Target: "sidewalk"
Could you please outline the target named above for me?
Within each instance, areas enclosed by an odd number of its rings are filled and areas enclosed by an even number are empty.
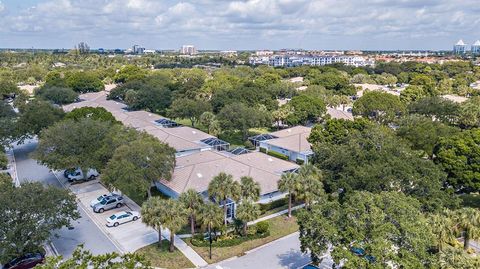
[[[17,173],[16,166],[15,155],[14,157],[13,146],[12,148],[8,148],[6,151],[6,155],[8,160],[8,165],[7,169],[12,177],[13,179],[13,181],[16,187],[19,187],[20,185],[20,184]]]
[[[287,209],[280,211],[276,213],[269,215],[263,217],[253,221],[247,223],[247,225],[252,225],[257,223],[263,221],[280,216],[288,213],[288,209]],[[306,205],[304,204],[303,204],[296,206],[292,207],[292,211],[302,208]]]

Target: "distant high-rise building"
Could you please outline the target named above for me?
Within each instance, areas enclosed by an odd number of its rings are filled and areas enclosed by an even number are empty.
[[[459,40],[454,46],[453,48],[453,52],[456,54],[465,54],[467,51],[467,44],[465,44],[463,40]]]
[[[143,54],[145,50],[145,48],[144,48],[139,45],[133,45],[132,49],[132,53],[135,54]]]
[[[480,40],[478,40],[472,45],[471,50],[472,54],[480,54]]]
[[[183,45],[180,51],[181,54],[188,55],[192,55],[197,53],[196,48],[192,45]]]

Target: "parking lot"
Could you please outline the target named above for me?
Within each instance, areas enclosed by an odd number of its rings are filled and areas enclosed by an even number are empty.
[[[107,218],[116,213],[123,211],[140,211],[140,207],[127,197],[124,197],[124,206],[106,211],[102,213],[95,213],[90,206],[91,201],[104,194],[109,193],[109,192],[98,180],[94,180],[81,183],[73,184],[69,183],[63,175],[63,171],[54,173],[65,187],[70,189],[77,197],[78,203],[87,213],[88,216],[113,243],[121,252],[132,252],[142,247],[158,241],[158,232],[142,223],[141,219],[123,224],[122,224],[117,227],[106,227],[106,218]]]

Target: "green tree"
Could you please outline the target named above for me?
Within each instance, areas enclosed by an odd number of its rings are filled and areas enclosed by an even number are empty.
[[[142,134],[139,138],[121,146],[116,149],[112,157],[105,168],[104,172],[101,179],[107,186],[119,189],[123,192],[132,197],[143,197],[147,192],[148,198],[152,197],[150,189],[155,182],[161,179],[170,180],[175,163],[175,150],[167,145],[161,142],[156,138],[146,134]]]
[[[300,234],[301,248],[303,252],[309,251],[313,261],[318,263],[331,244],[333,248],[332,257],[337,264],[343,259],[345,268],[385,268],[392,264],[404,268],[428,268],[434,260],[435,256],[429,250],[434,244],[432,231],[420,209],[420,202],[399,192],[384,192],[377,194],[366,192],[354,192],[341,203],[335,200],[314,204],[310,210],[301,210],[298,216],[298,221],[300,228]],[[361,256],[357,256],[351,251],[352,247],[363,249],[366,254],[375,259],[374,263]]]
[[[98,76],[98,75],[90,71],[88,72],[75,72],[69,75],[66,80],[67,86],[74,90],[76,92],[82,93],[91,92],[96,92],[104,90],[104,85]]]
[[[0,79],[0,99],[3,100],[9,96],[11,96],[19,93],[19,90],[17,86],[12,80]]]
[[[209,128],[212,123],[216,120],[216,117],[212,112],[208,111],[207,111],[202,113],[199,119],[199,122],[204,126],[208,128]]]
[[[416,85],[410,85],[404,90],[400,93],[400,100],[405,103],[407,104],[412,102],[417,101],[428,96],[422,86]]]
[[[396,136],[391,129],[380,125],[372,125],[360,130],[353,129],[340,143],[317,142],[311,139],[313,146],[315,164],[322,172],[326,191],[330,193],[340,192],[342,197],[348,196],[349,192],[355,190],[362,190],[374,192],[389,191],[398,191],[418,198],[423,204],[425,210],[433,211],[438,210],[446,205],[454,206],[458,200],[442,190],[446,177],[442,170],[430,160],[420,157],[417,153],[413,152],[407,144]]]
[[[173,101],[170,107],[167,112],[170,117],[177,118],[188,118],[191,122],[192,127],[194,127],[196,122],[198,122],[199,118],[203,113],[211,110],[211,106],[208,102],[200,100],[196,100],[185,98],[177,99]]]
[[[292,100],[288,103],[293,109],[293,113],[287,117],[287,122],[294,125],[297,124],[306,124],[310,121],[313,122],[317,122],[320,117],[326,112],[326,107],[324,103],[321,99],[305,95],[300,95],[292,98]]]
[[[241,193],[241,188],[238,182],[233,180],[233,176],[222,172],[215,176],[211,181],[208,186],[208,193],[210,197],[214,198],[216,202],[223,206],[224,214],[224,224],[227,225],[227,199],[231,199],[234,201],[238,201],[240,197]]]
[[[202,227],[207,230],[209,236],[211,236],[211,233],[212,229],[219,228],[222,226],[224,217],[223,214],[222,210],[218,205],[214,203],[208,202],[203,205],[200,211],[200,222]],[[211,259],[211,254],[210,257]]]
[[[84,175],[86,175],[86,170],[90,168],[102,169],[113,154],[118,142],[112,143],[116,139],[112,138],[122,132],[122,126],[116,126],[109,122],[101,121],[86,118],[78,121],[68,120],[58,122],[44,130],[40,133],[38,146],[33,155],[39,162],[54,170],[66,169],[74,167],[81,167],[84,171]]]
[[[480,168],[477,164],[480,157],[480,129],[474,129],[466,131],[447,137],[441,138],[434,150],[434,161],[442,167],[448,175],[448,183],[456,189],[454,190],[467,192],[480,190]]]
[[[169,199],[165,199],[167,200],[162,200],[163,206],[161,207],[162,211],[160,211],[160,215],[162,219],[161,224],[170,230],[170,246],[169,251],[172,252],[174,251],[174,237],[176,232],[180,230],[185,223],[185,220],[188,216],[188,212],[185,208],[182,203],[177,200]]]
[[[163,221],[163,216],[161,215],[165,213],[163,199],[157,196],[150,198],[142,204],[141,213],[142,218],[142,222],[156,230],[158,233],[158,244],[161,244],[162,238],[161,232]]]
[[[260,193],[261,191],[260,184],[257,182],[251,177],[247,176],[244,176],[240,178],[240,185],[241,193],[240,198],[241,196],[242,201],[251,200],[249,201],[256,202],[260,197]]]
[[[17,115],[11,106],[5,102],[0,101],[0,149],[2,149],[6,146],[9,146],[12,141],[16,140],[17,137],[16,126]]]
[[[189,217],[191,229],[191,235],[194,236],[195,234],[195,222],[202,207],[204,203],[204,198],[198,192],[193,189],[190,189],[185,192],[184,192],[179,196],[179,200],[189,212]]]
[[[395,118],[405,112],[405,107],[398,97],[391,94],[377,91],[372,91],[366,93],[355,102],[353,106],[353,114],[362,116],[376,121],[380,123],[385,124],[392,122]]]
[[[312,164],[305,164],[300,167],[297,173],[298,173],[297,177],[298,183],[297,182],[298,189],[296,192],[297,197],[305,202],[305,207],[308,208],[314,203],[319,201],[324,198],[324,189],[322,180],[322,176],[320,170]]]
[[[50,239],[54,230],[70,226],[72,220],[80,218],[77,208],[77,204],[74,195],[65,189],[61,189],[51,186],[46,187],[38,182],[29,182],[23,183],[20,188],[14,186],[10,177],[5,174],[0,174],[0,219],[0,250],[0,263],[6,262],[12,259],[37,250],[43,244]]]
[[[25,139],[30,138],[36,135],[39,135],[42,130],[63,119],[64,113],[62,109],[57,107],[52,106],[49,102],[43,101],[35,100],[21,107],[20,111],[20,115],[16,125],[18,134],[22,142]]]
[[[282,192],[288,192],[288,218],[291,218],[292,214],[291,215],[292,207],[292,200],[293,196],[297,196],[298,195],[298,191],[300,188],[299,184],[298,175],[295,173],[283,173],[280,180],[278,182],[278,189]]]
[[[121,68],[116,74],[114,80],[118,83],[124,83],[142,79],[145,78],[147,72],[139,67],[134,65],[126,65]]]
[[[422,151],[431,158],[433,157],[433,151],[435,146],[441,137],[448,137],[460,131],[456,128],[449,126],[437,121],[433,121],[429,118],[417,115],[410,115],[400,120],[399,127],[397,130],[397,135],[409,141],[412,146],[412,149]]]
[[[69,88],[55,87],[56,86],[52,87],[42,87],[37,90],[36,89],[35,95],[40,98],[46,100],[53,102],[55,104],[62,105],[69,104],[75,102],[78,98],[79,97],[78,93]]]
[[[428,222],[430,226],[435,237],[436,241],[437,248],[440,252],[445,250],[448,246],[453,244],[457,240],[453,231],[454,225],[452,219],[449,215],[444,214],[441,213],[437,214],[433,214],[428,217]]]
[[[233,131],[237,130],[241,132],[243,140],[246,140],[248,136],[248,130],[251,128],[260,127],[268,125],[271,121],[270,115],[265,111],[255,108],[249,107],[242,103],[234,103],[226,106],[221,110],[217,116],[220,125],[223,130]]]
[[[105,269],[148,269],[152,268],[144,256],[135,253],[119,254],[115,252],[99,255],[92,255],[90,251],[83,249],[83,246],[79,246],[75,250],[70,258],[65,259],[61,256],[51,257],[47,257],[45,262],[36,266],[35,268],[44,269],[82,269],[86,268]]]
[[[476,96],[471,98],[462,104],[461,104],[459,112],[458,124],[463,128],[476,128],[480,127],[480,96]]]
[[[276,124],[278,129],[280,128],[280,124],[284,124],[287,120],[293,113],[294,112],[292,106],[288,105],[283,105],[276,110],[272,112],[272,117]]]
[[[447,100],[441,97],[427,97],[419,100],[408,105],[409,113],[422,115],[430,117],[435,120],[441,121],[445,123],[456,123],[458,118],[459,113],[460,105],[449,100]]]
[[[338,73],[330,72],[323,73],[312,75],[312,73],[307,76],[307,78],[310,82],[310,84],[319,85],[324,86],[328,90],[334,91],[336,94],[347,95],[355,95],[355,88],[349,82],[348,78]]]
[[[89,118],[93,120],[104,121],[110,122],[113,123],[119,123],[115,118],[112,113],[111,113],[104,108],[102,107],[84,107],[80,108],[76,108],[69,112],[65,115],[65,119],[71,119],[77,121],[78,121],[85,118]]]
[[[243,223],[243,233],[246,237],[247,234],[248,224],[249,221],[252,221],[258,218],[261,212],[260,211],[260,207],[259,205],[252,202],[253,201],[246,200],[241,203],[241,204],[237,206],[236,218],[242,221]]]

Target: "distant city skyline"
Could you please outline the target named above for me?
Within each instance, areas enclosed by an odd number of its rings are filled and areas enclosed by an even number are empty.
[[[22,48],[69,49],[83,40],[93,48],[127,48],[137,44],[147,49],[178,50],[185,44],[192,44],[199,50],[248,50],[294,48],[332,50],[451,50],[453,45],[462,38],[469,45],[480,39],[480,7],[477,0],[454,1],[450,0],[407,0],[399,1],[377,0],[350,1],[344,0],[257,0],[235,1],[207,0],[168,0],[162,1],[138,0],[0,0],[0,48]]]

